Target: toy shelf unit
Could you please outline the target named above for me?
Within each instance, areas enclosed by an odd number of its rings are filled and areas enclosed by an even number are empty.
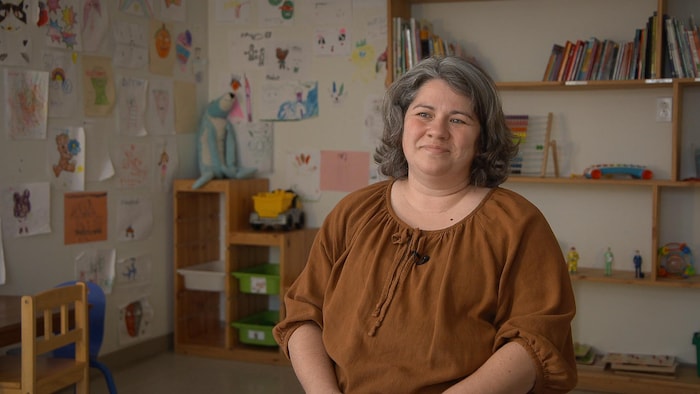
[[[283,364],[288,362],[271,340],[271,325],[282,316],[283,311],[269,311],[270,299],[283,293],[303,269],[316,229],[302,229],[285,232],[258,232],[250,229],[249,216],[253,208],[252,196],[269,190],[269,181],[265,179],[214,180],[195,190],[191,189],[195,180],[176,180],[174,184],[174,343],[176,352],[216,358],[236,359],[245,361]],[[256,267],[268,262],[271,248],[279,248],[279,260],[271,271],[256,271]],[[255,315],[267,311],[262,333]],[[241,286],[242,280],[235,273],[247,274],[248,286]],[[241,338],[241,331],[251,339]],[[267,286],[261,288],[261,280]]]

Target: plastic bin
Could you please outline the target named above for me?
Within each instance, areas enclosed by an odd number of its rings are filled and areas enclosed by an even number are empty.
[[[280,285],[279,264],[274,264],[268,263],[250,267],[232,272],[232,275],[236,277],[239,281],[239,291],[244,293],[261,294],[276,295],[280,293]]]
[[[224,261],[212,261],[205,263],[191,266],[177,270],[178,273],[184,276],[185,282],[185,288],[192,290],[217,291],[225,291],[225,281],[226,277],[224,271]]]
[[[265,346],[278,346],[272,334],[272,330],[274,326],[279,320],[279,311],[269,310],[240,319],[232,323],[233,327],[238,329],[239,333],[239,341],[245,344]]]

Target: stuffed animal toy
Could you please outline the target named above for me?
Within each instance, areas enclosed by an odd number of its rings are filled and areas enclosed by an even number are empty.
[[[228,120],[228,114],[232,108],[236,97],[231,93],[227,93],[209,103],[206,108],[201,120],[197,136],[197,149],[200,173],[200,177],[194,182],[192,189],[198,189],[211,180],[224,178],[241,179],[250,177],[256,172],[256,168],[246,168],[237,166],[236,151],[236,142],[233,126]]]

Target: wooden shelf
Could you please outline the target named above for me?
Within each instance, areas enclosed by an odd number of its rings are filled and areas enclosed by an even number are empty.
[[[657,394],[662,393],[685,394],[695,394],[700,393],[700,378],[698,377],[695,365],[684,366],[679,367],[677,375],[675,379],[665,379],[650,377],[630,376],[617,374],[610,370],[598,371],[592,371],[583,369],[579,369],[577,390],[588,390],[609,393]]]
[[[700,276],[696,276],[685,279],[681,278],[664,278],[658,277],[654,278],[650,272],[644,272],[644,278],[634,278],[634,271],[630,271],[614,270],[611,276],[605,276],[604,269],[579,267],[576,274],[570,275],[572,281],[593,282],[617,284],[648,286],[657,286],[683,288],[700,288]]]
[[[507,182],[518,183],[556,184],[561,184],[584,185],[588,186],[595,185],[614,185],[623,186],[646,187],[674,187],[683,188],[700,186],[700,182],[696,181],[687,181],[657,180],[653,179],[649,180],[623,179],[589,179],[581,176],[573,177],[561,177],[557,178],[551,177],[538,177],[516,176],[510,176]]]

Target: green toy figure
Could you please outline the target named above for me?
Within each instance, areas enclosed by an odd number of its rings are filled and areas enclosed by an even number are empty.
[[[569,251],[567,255],[568,267],[569,273],[574,274],[578,273],[577,272],[577,268],[579,257],[579,255],[575,247],[572,246]]]
[[[605,259],[605,276],[611,276],[612,274],[612,267],[614,260],[614,256],[612,252],[610,247],[608,247],[607,250],[604,255]]]

